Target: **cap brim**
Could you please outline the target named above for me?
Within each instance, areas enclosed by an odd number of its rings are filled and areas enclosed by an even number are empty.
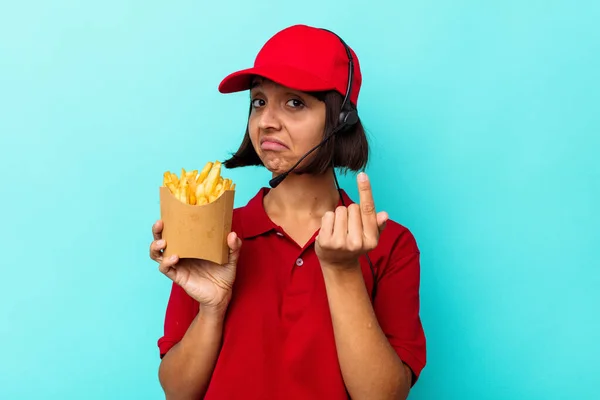
[[[294,67],[282,65],[271,65],[251,68],[235,72],[223,79],[219,86],[220,93],[231,93],[249,90],[251,87],[253,77],[257,76],[262,77],[289,88],[301,91],[322,91],[335,89],[334,85],[310,73]]]

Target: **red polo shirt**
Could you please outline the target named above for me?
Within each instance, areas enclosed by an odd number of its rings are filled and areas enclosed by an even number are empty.
[[[337,357],[332,324],[322,272],[314,248],[314,236],[303,248],[294,242],[282,229],[270,220],[263,206],[263,198],[270,189],[264,188],[245,207],[234,209],[232,228],[243,240],[232,297],[225,320],[222,346],[205,399],[316,399],[341,400],[347,397]],[[368,254],[376,270],[378,284],[374,307],[380,325],[398,355],[418,377],[425,364],[426,356],[425,338],[419,314],[419,293],[420,275],[419,252],[415,239],[408,229],[393,221],[388,221],[377,248]],[[198,311],[199,305],[174,283],[166,311],[164,334],[157,342],[162,356],[182,338]],[[362,271],[369,293],[372,289],[373,279],[366,259],[361,259]],[[352,202],[344,192],[346,206]]]

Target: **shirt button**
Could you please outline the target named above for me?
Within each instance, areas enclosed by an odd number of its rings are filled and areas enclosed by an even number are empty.
[[[296,261],[296,265],[298,266],[302,266],[303,265],[303,261],[302,258],[298,258]]]
[[[275,233],[279,236],[283,236],[284,235],[280,232]]]

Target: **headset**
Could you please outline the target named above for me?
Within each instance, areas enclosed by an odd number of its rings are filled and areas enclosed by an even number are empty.
[[[351,103],[349,99],[352,92],[353,85],[354,65],[354,60],[350,48],[340,36],[329,30],[322,28],[321,29],[330,33],[337,37],[344,47],[348,58],[348,83],[347,83],[345,96],[341,108],[339,118],[339,122],[342,127],[342,131],[347,129],[359,121],[358,114],[356,108]]]
[[[356,124],[359,120],[357,111],[355,107],[350,101],[350,96],[352,92],[354,69],[354,60],[350,48],[340,36],[333,32],[327,29],[321,28],[321,29],[330,33],[337,37],[344,47],[348,58],[348,82],[346,86],[346,92],[342,104],[339,116],[339,124],[317,145],[310,150],[302,157],[287,171],[271,179],[269,183],[272,188],[277,187],[285,178],[290,173],[309,155],[314,151],[323,145],[337,133],[348,130],[352,126]],[[377,277],[372,263],[368,254],[365,254],[370,269],[373,281],[373,286],[370,300],[374,301],[377,287]],[[336,186],[343,206],[346,207],[340,186],[335,172],[335,168],[332,168]]]

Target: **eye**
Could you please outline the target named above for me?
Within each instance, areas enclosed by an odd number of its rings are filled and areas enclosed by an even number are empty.
[[[297,99],[290,99],[286,104],[291,107],[294,108],[300,108],[304,106],[304,103],[301,101]]]
[[[255,98],[257,99],[253,99],[251,103],[253,108],[258,108],[265,105],[265,101],[263,99]]]

